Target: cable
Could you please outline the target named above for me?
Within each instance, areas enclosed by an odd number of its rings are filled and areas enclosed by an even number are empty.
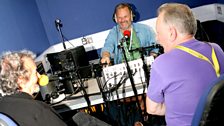
[[[115,75],[107,80],[103,86],[103,89],[105,89],[105,87],[108,82],[109,81],[114,78],[120,75],[121,74],[117,74],[117,76],[115,73]],[[123,76],[123,75],[122,74],[122,76]]]
[[[108,90],[106,91],[108,92],[112,92],[119,88],[128,78],[128,77],[124,75],[126,75],[125,71],[122,76],[121,77],[121,78],[116,86],[115,84]],[[109,79],[111,79],[115,77],[115,76],[111,78]],[[104,87],[106,85],[105,83]],[[125,77],[125,78],[124,79],[124,77]],[[123,81],[122,82],[122,80],[123,80]],[[107,82],[108,82],[108,81],[107,80]],[[103,89],[104,89],[104,88],[103,87]]]

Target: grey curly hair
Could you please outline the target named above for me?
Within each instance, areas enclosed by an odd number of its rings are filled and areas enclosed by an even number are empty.
[[[24,57],[28,57],[32,59],[33,59],[37,56],[32,52],[27,50],[21,50],[23,51],[13,52],[9,51],[2,54],[0,61],[0,91],[1,95],[9,95],[14,94],[19,92],[19,87],[17,81],[19,76],[20,77],[29,78],[29,76],[30,76],[28,72],[24,67],[24,61],[21,59]]]

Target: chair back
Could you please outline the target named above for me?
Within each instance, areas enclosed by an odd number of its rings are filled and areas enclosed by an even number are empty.
[[[224,75],[221,75],[218,79],[213,82],[205,91],[201,97],[197,106],[192,122],[192,126],[213,126],[224,125]]]
[[[14,120],[13,120],[8,116],[6,114],[0,113],[0,126],[18,126]]]

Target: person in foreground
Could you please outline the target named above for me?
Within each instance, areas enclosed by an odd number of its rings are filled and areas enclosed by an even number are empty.
[[[39,90],[38,80],[40,76],[36,69],[36,65],[34,61],[35,56],[32,52],[24,50],[19,52],[8,52],[2,55],[0,62],[0,95],[1,93],[0,102],[0,113],[5,114],[14,120],[18,125],[23,126],[64,126],[66,125],[58,114],[48,105],[43,102],[35,100],[33,94]]]
[[[213,43],[207,43],[196,40],[194,37],[197,29],[196,20],[192,12],[188,6],[183,4],[173,3],[167,3],[160,6],[158,10],[158,15],[156,25],[157,39],[164,48],[165,53],[156,58],[152,66],[150,74],[150,81],[147,93],[146,104],[147,112],[150,114],[165,115],[167,126],[186,126],[191,125],[192,118],[197,105],[201,95],[208,85],[218,77],[224,73],[224,53],[222,49],[217,44]]]

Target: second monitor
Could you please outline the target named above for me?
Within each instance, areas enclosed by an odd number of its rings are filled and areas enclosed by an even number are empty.
[[[89,66],[89,63],[86,51],[85,50],[84,46],[78,46],[72,49],[68,49],[60,52],[52,53],[47,54],[46,57],[50,64],[51,69],[51,73],[54,75],[62,75],[67,73],[68,72],[79,72],[80,76],[83,78],[89,78],[91,75],[91,71],[84,69]]]

